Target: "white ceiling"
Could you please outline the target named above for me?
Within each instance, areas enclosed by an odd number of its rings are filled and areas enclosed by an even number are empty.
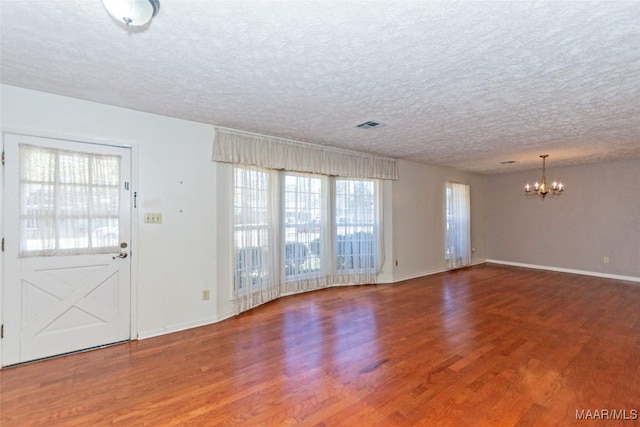
[[[539,2],[259,1],[161,0],[160,13],[144,30],[131,33],[111,19],[99,0],[1,0],[1,83],[139,110],[276,136],[318,143],[481,173],[491,173],[540,168],[539,154],[549,153],[548,167],[640,157],[640,1],[543,1]],[[370,130],[355,129],[355,125],[370,120],[383,122],[387,126]],[[500,165],[505,160],[517,160],[516,164]]]

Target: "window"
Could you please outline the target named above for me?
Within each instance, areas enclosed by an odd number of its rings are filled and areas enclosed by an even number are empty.
[[[234,238],[236,253],[235,283],[238,290],[245,292],[248,285],[259,286],[268,280],[269,270],[268,266],[270,237],[269,228],[269,218],[270,214],[269,199],[270,180],[268,173],[253,169],[234,168]]]
[[[119,246],[119,216],[120,156],[102,155],[45,148],[22,144],[20,150],[20,256],[69,255],[96,253],[109,253]]]
[[[335,243],[336,267],[338,273],[355,269],[375,269],[376,265],[378,214],[376,181],[372,180],[336,179],[335,189]]]
[[[284,197],[285,202],[284,211],[284,227],[285,233],[284,256],[284,272],[286,278],[294,277],[306,274],[318,272],[321,268],[320,246],[324,212],[323,205],[323,192],[324,180],[321,176],[285,174]]]
[[[447,267],[450,269],[463,267],[471,263],[470,213],[470,190],[468,185],[448,182],[446,184],[446,217],[445,256]]]
[[[234,293],[240,312],[276,297],[282,293],[316,289],[332,284],[375,283],[380,256],[380,221],[377,180],[344,179],[312,174],[303,174],[244,167],[234,167],[234,208],[235,282]]]

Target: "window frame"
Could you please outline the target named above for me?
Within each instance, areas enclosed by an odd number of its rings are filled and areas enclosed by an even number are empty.
[[[18,213],[20,230],[18,257],[25,258],[47,256],[58,256],[108,254],[119,250],[119,243],[121,239],[120,214],[122,203],[120,192],[121,183],[122,157],[114,154],[100,154],[27,144],[19,144],[20,167],[18,180],[20,209]],[[39,180],[29,176],[23,169],[31,160],[27,159],[27,155],[37,155],[38,151],[53,158],[53,167],[48,178]],[[53,246],[36,249],[28,249],[26,234],[28,227],[23,227],[23,223],[35,225],[42,221],[50,223],[48,227],[50,234],[46,240],[52,242]],[[61,176],[61,164],[64,164],[64,156],[71,158],[83,158],[86,163],[86,182],[76,182],[72,179],[63,180]],[[66,223],[81,223],[86,222],[86,240],[84,245],[66,246],[62,242]],[[97,182],[95,173],[96,163],[106,159],[116,162],[116,167],[111,177],[116,178],[113,184]],[[78,199],[86,204],[85,213],[69,212],[69,202],[64,203],[64,192],[76,188],[83,188],[85,194]],[[115,192],[115,205],[108,208],[115,213],[107,214],[98,211],[95,197],[98,190],[110,189]],[[50,188],[46,191],[52,193],[46,198],[51,202],[50,213],[45,215],[34,213],[32,198],[35,192],[45,191],[44,187]],[[116,235],[108,239],[110,244],[104,244],[107,239],[101,239],[98,232],[108,228],[108,236]],[[25,189],[32,186],[41,188],[27,195]],[[65,240],[76,239],[76,243],[85,240],[79,235]],[[69,165],[73,167],[79,164],[71,161]],[[97,226],[106,220],[107,225]],[[78,166],[77,170],[84,169]],[[74,196],[75,192],[69,192]]]
[[[373,186],[373,191],[371,195],[373,205],[370,211],[372,222],[363,222],[345,223],[348,225],[343,226],[345,230],[345,237],[344,241],[345,249],[351,242],[351,248],[355,240],[353,236],[360,233],[367,233],[367,231],[362,231],[363,228],[371,228],[370,234],[372,235],[371,244],[373,251],[371,255],[373,259],[370,263],[369,272],[377,274],[379,272],[381,264],[380,260],[381,256],[382,238],[380,219],[380,212],[381,206],[380,195],[381,187],[378,179],[374,179],[339,177],[335,177],[333,181],[333,189],[332,198],[334,203],[332,219],[334,220],[332,236],[333,240],[333,260],[334,264],[333,269],[335,274],[350,274],[354,272],[355,268],[339,268],[341,263],[338,243],[340,234],[338,230],[342,221],[339,221],[337,201],[338,197],[338,185],[339,181],[350,182],[370,182]],[[353,252],[346,257],[351,258],[351,262],[346,262],[353,266],[355,257],[363,255],[361,251]],[[354,230],[350,233],[346,232],[350,227]],[[357,241],[361,246],[362,240],[358,239]],[[350,239],[346,236],[352,236]],[[361,268],[358,270],[365,270]]]
[[[256,292],[257,285],[263,280],[268,280],[268,273],[264,272],[265,266],[268,266],[270,240],[274,237],[269,236],[269,223],[262,224],[258,221],[250,224],[236,224],[236,218],[237,216],[236,193],[238,189],[236,173],[240,168],[247,173],[262,174],[266,175],[261,179],[266,179],[267,183],[266,188],[258,190],[266,193],[266,204],[260,208],[265,209],[265,214],[268,219],[269,214],[268,209],[269,208],[268,193],[272,185],[270,177],[267,170],[251,167],[233,167],[233,191],[232,212],[233,216],[232,227],[232,240],[234,248],[233,279],[233,289],[237,288],[238,292],[247,293],[249,288],[244,286],[244,280],[240,281],[240,275],[238,274],[242,269],[238,269],[238,263],[240,259],[238,255],[241,253],[246,257],[249,252],[252,261],[253,261],[257,251],[261,269],[254,269],[250,274],[252,292]],[[240,231],[244,233],[251,232],[256,234],[257,245],[239,247],[238,243],[237,233]],[[264,246],[259,246],[260,241],[260,237],[263,232],[267,235],[266,249]],[[242,189],[252,189],[243,185]]]
[[[371,178],[333,177],[319,174],[280,170],[276,171],[269,169],[252,166],[234,165],[232,169],[234,186],[232,194],[233,202],[232,241],[234,258],[237,254],[236,223],[236,169],[255,170],[266,174],[274,181],[268,191],[278,191],[277,213],[272,215],[278,218],[277,235],[269,237],[276,239],[278,249],[274,252],[280,258],[271,263],[279,269],[273,277],[279,277],[281,289],[292,289],[287,286],[306,279],[312,280],[316,279],[324,280],[327,285],[336,284],[363,283],[356,280],[342,281],[354,274],[359,275],[365,274],[374,276],[374,281],[369,283],[375,283],[375,276],[380,272],[384,256],[383,252],[382,209],[382,195],[383,187],[379,179]],[[320,227],[318,235],[320,249],[316,250],[320,265],[319,269],[306,273],[298,271],[294,274],[287,274],[287,243],[301,243],[306,245],[306,250],[310,251],[311,240],[287,242],[287,229],[294,226],[287,218],[291,215],[286,205],[287,191],[287,177],[307,177],[320,180]],[[372,259],[366,269],[350,268],[346,269],[338,267],[338,251],[337,246],[339,225],[337,209],[337,186],[340,181],[372,183],[372,191],[370,195],[372,205],[368,212],[370,218],[368,222],[348,224],[353,230],[353,234],[364,232],[363,227],[369,229],[372,237],[369,241]],[[233,271],[232,296],[239,276],[236,260],[232,264]],[[257,228],[268,231],[270,225],[264,225]],[[351,257],[360,256],[359,252],[352,252]],[[275,173],[276,179],[270,173]],[[308,218],[313,220],[318,218]]]
[[[327,269],[327,262],[322,258],[321,248],[325,245],[321,243],[327,238],[322,234],[326,234],[329,213],[326,205],[329,186],[329,180],[327,176],[317,174],[286,171],[282,171],[281,178],[283,183],[281,187],[282,201],[282,207],[279,215],[282,238],[280,247],[282,272],[281,277],[283,283],[293,282],[326,274]],[[319,197],[317,218],[313,218],[313,211],[302,223],[298,222],[293,225],[287,224],[288,211],[287,202],[288,185],[286,181],[288,177],[304,178],[312,180],[319,180],[320,186],[319,193],[316,193]],[[292,267],[296,265],[291,265],[289,256],[290,252],[298,253],[293,262],[300,259],[300,244],[304,245],[304,262],[308,262],[308,258],[318,257],[319,267],[315,270],[310,270],[306,272],[294,271],[290,273]],[[297,239],[301,234],[313,234],[317,234],[316,238],[310,241],[301,241]],[[295,227],[296,241],[289,241],[287,229]],[[319,240],[315,252],[312,245],[315,240]],[[298,220],[306,215],[300,216],[301,211],[297,213]],[[318,229],[315,233],[316,223]],[[309,232],[309,227],[313,228]]]

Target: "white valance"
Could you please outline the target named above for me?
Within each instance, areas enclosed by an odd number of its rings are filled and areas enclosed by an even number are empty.
[[[237,164],[258,166],[266,168],[301,172],[316,173],[325,175],[358,178],[390,179],[394,180],[398,179],[397,163],[394,159],[341,149],[274,137],[261,135],[225,128],[216,127],[213,148],[213,161]]]

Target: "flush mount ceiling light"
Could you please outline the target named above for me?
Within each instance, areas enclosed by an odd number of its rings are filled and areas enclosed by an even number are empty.
[[[546,180],[545,161],[549,154],[545,154],[539,156],[543,159],[542,179],[541,183],[535,182],[533,189],[531,187],[528,183],[525,186],[525,195],[530,198],[539,197],[543,200],[548,194],[550,194],[555,197],[559,196],[564,191],[563,184],[555,181],[548,187]]]
[[[103,5],[112,17],[118,21],[122,22],[128,26],[137,27],[143,26],[150,22],[153,17],[158,13],[160,7],[159,0],[102,0]]]

